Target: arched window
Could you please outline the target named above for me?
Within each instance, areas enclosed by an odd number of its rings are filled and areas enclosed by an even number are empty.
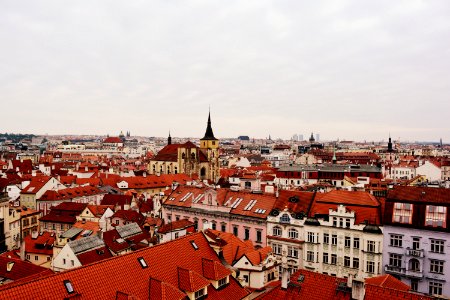
[[[200,171],[200,176],[203,177],[206,175],[206,171],[205,167],[202,167]]]
[[[182,159],[185,159],[186,156],[184,152],[182,154]]]
[[[409,261],[409,270],[419,272],[420,270],[420,262],[416,259],[414,258]]]
[[[293,228],[290,228],[288,232],[289,234],[289,238],[294,239],[298,239],[298,237],[299,235],[297,230]]]
[[[290,218],[288,214],[286,213],[284,214],[280,217],[280,222],[283,223],[290,223]]]
[[[196,156],[194,152],[192,152],[191,155],[191,159],[194,160],[195,160]]]
[[[281,236],[282,234],[282,228],[277,226],[276,226],[274,227],[273,228],[273,236]]]

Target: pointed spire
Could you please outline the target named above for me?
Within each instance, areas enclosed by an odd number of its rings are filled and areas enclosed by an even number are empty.
[[[167,144],[170,145],[171,145],[172,141],[171,134],[170,133],[170,129],[169,132],[168,140]]]
[[[205,134],[205,136],[201,139],[204,140],[217,140],[214,136],[211,124],[211,122],[210,109],[208,115],[207,128]]]

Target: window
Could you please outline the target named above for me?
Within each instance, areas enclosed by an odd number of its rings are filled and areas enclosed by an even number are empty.
[[[35,256],[35,261],[38,261],[39,259],[39,257],[37,256]]]
[[[290,230],[289,228],[288,235],[289,233],[289,238],[294,239],[298,239],[298,231],[295,229],[291,228]]]
[[[28,260],[30,260],[30,255],[28,253],[26,256],[27,261]]]
[[[281,236],[282,234],[282,229],[280,227],[276,226],[274,227],[273,228],[273,235],[276,236]]]
[[[179,236],[179,233],[177,231],[175,234],[175,238],[176,240]]]
[[[420,262],[416,259],[414,258],[409,261],[409,270],[417,272],[420,272]]]
[[[227,285],[227,277],[220,279],[218,283],[218,286],[221,287],[225,285],[226,283]]]
[[[289,257],[298,258],[298,249],[295,247],[289,246],[288,249],[288,255]]]
[[[180,220],[180,216],[178,215],[175,216],[176,221],[179,221]]]
[[[256,230],[256,242],[257,242],[261,243],[262,241],[262,231],[260,230]]]
[[[63,263],[65,266],[66,262],[66,259],[64,257],[63,259]]]
[[[215,230],[217,229],[217,225],[216,222],[212,222],[212,229]]]
[[[204,296],[204,288],[201,289],[195,292],[195,299],[198,299]]]
[[[399,267],[399,269],[402,265],[402,255],[393,253],[392,252],[389,256],[389,265],[395,267]]]
[[[390,246],[395,247],[402,247],[402,240],[403,236],[402,235],[392,234],[390,236]]]
[[[374,253],[375,251],[375,242],[373,241],[367,241],[367,252],[369,252]]]
[[[346,236],[345,239],[345,247],[349,248],[351,245],[351,237]]]
[[[244,240],[249,240],[250,233],[250,229],[249,228],[245,228],[244,231]]]
[[[285,213],[286,214],[283,214],[280,218],[280,223],[290,223],[290,219],[289,215]]]
[[[194,250],[198,250],[199,248],[197,244],[196,245],[195,241],[191,240],[193,241],[190,241],[191,244],[194,249]]]
[[[349,228],[350,228],[350,219],[346,219],[346,227]]]
[[[71,266],[74,266],[74,260],[71,260]]]
[[[393,222],[409,224],[413,223],[412,222],[412,215],[413,205],[408,203],[394,203],[393,220]]]
[[[115,222],[117,226],[118,224],[119,226],[119,221],[117,218]],[[168,219],[170,223],[171,217],[172,216],[168,216]]]
[[[148,266],[146,262],[143,257],[141,257],[137,258],[137,259],[142,268],[147,268]]]
[[[248,283],[249,279],[249,276],[247,275],[242,276],[244,277],[244,281]]]
[[[342,227],[343,227],[343,218],[340,218],[339,222],[339,226]]]
[[[346,256],[344,256],[344,267],[350,267],[350,257]]]
[[[74,292],[74,289],[71,282],[68,280],[64,280],[63,283],[65,287],[67,292],[70,294]]]
[[[417,292],[418,290],[418,280],[416,279],[411,279],[410,283],[411,289],[412,291]]]
[[[359,258],[353,258],[353,268],[358,269],[359,269]]]
[[[374,267],[375,269],[375,265],[373,261],[367,261],[366,268],[366,272],[374,274],[373,273],[375,272]]]
[[[360,248],[360,239],[358,238],[354,238],[353,241],[353,248],[358,249]]]
[[[426,208],[426,214],[425,225],[428,226],[437,227],[441,227],[446,228],[446,207],[442,206],[437,206],[427,205]]]
[[[337,263],[337,255],[335,254],[331,254],[331,263],[332,265],[336,265]]]
[[[329,233],[328,235],[327,233],[323,235],[323,243],[325,244],[329,244]]]
[[[429,294],[434,295],[442,295],[443,285],[443,284],[439,282],[435,282],[431,281],[430,283],[429,281]]]
[[[307,261],[310,262],[314,262],[314,252],[312,251],[307,251]]]
[[[413,240],[412,249],[415,250],[419,250],[420,248],[420,238],[418,237],[414,237]]]
[[[444,261],[437,260],[433,259],[431,259],[430,262],[430,272],[433,273],[438,273],[443,274],[444,266]]]
[[[308,232],[307,237],[307,242],[311,243],[315,243],[316,241],[316,234],[313,232]]]
[[[198,219],[194,218],[194,230],[197,231],[198,229]]]
[[[323,263],[328,264],[329,263],[328,258],[329,254],[328,256],[328,253],[323,253]]]
[[[333,234],[332,236],[331,243],[333,245],[337,245],[337,235]]]
[[[337,218],[335,217],[333,217],[333,227],[337,227]]]
[[[439,240],[431,239],[431,252],[438,253],[444,253],[444,245],[445,241],[443,240]]]
[[[281,244],[274,244],[276,243],[272,244],[273,252],[276,254],[281,255],[282,251],[282,247]]]

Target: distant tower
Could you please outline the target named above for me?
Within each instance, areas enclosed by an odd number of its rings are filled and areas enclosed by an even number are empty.
[[[332,163],[335,164],[336,164],[337,160],[336,155],[336,146],[334,143],[333,150],[333,154]]]
[[[206,155],[209,162],[208,169],[201,167],[200,172],[200,178],[205,179],[209,179],[215,182],[219,179],[220,174],[219,169],[220,171],[219,154],[219,140],[214,137],[213,130],[212,131],[210,112],[209,112],[206,131],[204,137],[200,141],[200,148]]]
[[[316,141],[319,142],[320,140],[320,134],[317,133],[316,136]]]
[[[170,132],[169,130],[169,135],[167,140],[167,144],[170,145],[172,144],[172,138],[171,137]]]
[[[309,139],[310,144],[311,143],[315,142],[315,139],[312,132],[311,135]]]
[[[440,146],[442,149],[443,145],[442,138],[440,138]]]
[[[389,133],[388,148],[388,152],[393,152],[393,147],[391,137]]]

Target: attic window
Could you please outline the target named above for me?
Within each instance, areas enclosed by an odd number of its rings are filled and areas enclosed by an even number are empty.
[[[304,275],[299,275],[298,279],[296,280],[299,282],[303,282],[304,280]]]
[[[73,293],[74,291],[72,284],[69,280],[64,280],[63,282],[66,289],[69,294]]]
[[[142,268],[147,268],[148,266],[146,262],[143,257],[139,257],[138,260],[138,261]]]
[[[191,244],[194,249],[197,250],[199,249],[198,245],[194,242],[196,241],[190,241]]]

